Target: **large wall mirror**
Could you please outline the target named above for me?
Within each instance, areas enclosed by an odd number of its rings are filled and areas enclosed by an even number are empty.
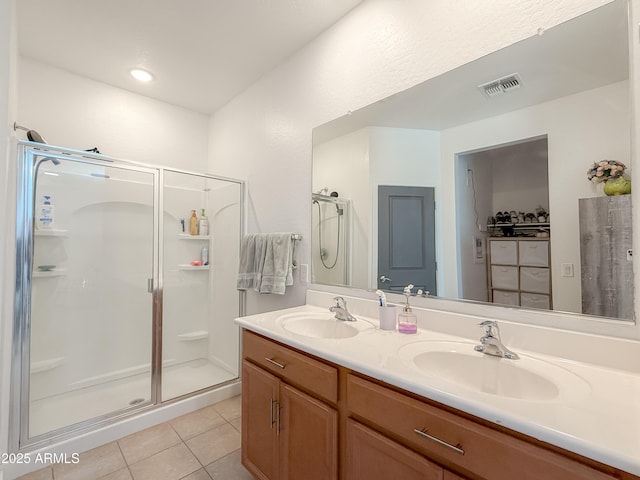
[[[615,160],[631,168],[631,99],[630,95],[628,1],[616,0],[599,8],[397,94],[313,129],[312,234],[312,283],[367,289],[401,290],[409,282],[439,297],[577,313],[633,321],[633,276],[631,258],[631,195],[606,196],[601,185],[588,181],[586,172],[596,161]]]

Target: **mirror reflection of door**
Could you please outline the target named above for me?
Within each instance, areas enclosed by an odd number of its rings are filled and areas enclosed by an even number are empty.
[[[401,292],[406,285],[413,284],[416,288],[436,294],[435,221],[435,196],[433,187],[386,186],[381,185],[378,188],[378,276],[377,285],[379,289]]]

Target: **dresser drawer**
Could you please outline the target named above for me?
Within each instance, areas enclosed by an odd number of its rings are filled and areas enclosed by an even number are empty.
[[[314,393],[333,403],[337,403],[338,379],[338,372],[336,368],[297,352],[285,346],[276,343],[243,329],[243,357],[293,385]]]
[[[549,240],[521,240],[519,243],[519,265],[532,266],[549,267]]]
[[[485,479],[498,480],[588,480],[613,480],[610,476],[574,461],[562,455],[494,430],[357,376],[350,374],[347,380],[347,404],[350,414],[365,422],[371,423],[383,433],[434,461],[447,467],[454,465]]]
[[[511,291],[493,290],[492,302],[497,304],[515,306],[519,306],[519,293],[516,291]]]
[[[520,288],[522,291],[548,294],[550,291],[550,277],[548,268],[528,267],[520,267]]]
[[[550,309],[550,296],[548,295],[532,293],[520,293],[520,304],[522,307],[544,309]]]
[[[492,277],[491,282],[491,287],[499,289],[518,290],[518,268],[509,266],[499,266],[493,265],[491,268],[491,273]]]
[[[491,264],[517,265],[518,261],[517,250],[517,242],[514,240],[490,240],[490,246]]]

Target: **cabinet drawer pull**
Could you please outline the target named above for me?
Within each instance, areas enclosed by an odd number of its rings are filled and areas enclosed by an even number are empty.
[[[265,357],[265,360],[270,363],[282,369],[285,369],[286,365],[282,364],[271,358]]]
[[[444,441],[427,433],[426,429],[421,430],[417,429],[413,429],[415,433],[433,441],[438,444],[446,447],[453,450],[458,453],[462,455],[465,453],[460,444],[456,445],[455,446]]]

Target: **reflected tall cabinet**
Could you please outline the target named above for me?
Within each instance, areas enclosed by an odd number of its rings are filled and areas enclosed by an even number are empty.
[[[549,238],[519,237],[489,237],[489,251],[488,271],[489,297],[491,302],[501,304],[543,309],[552,309]]]
[[[580,246],[581,268],[582,308],[583,313],[622,319],[634,319],[633,296],[632,238],[631,195],[620,195],[579,199]]]

